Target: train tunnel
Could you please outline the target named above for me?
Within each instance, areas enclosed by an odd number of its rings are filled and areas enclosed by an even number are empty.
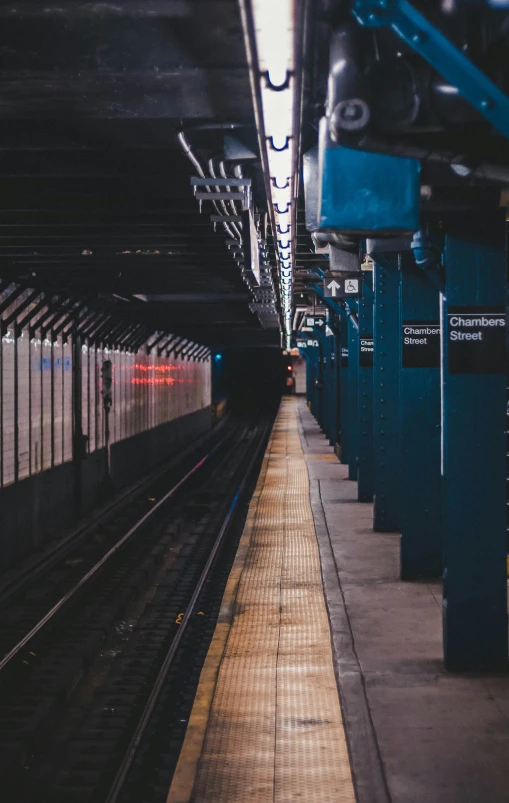
[[[64,0],[5,0],[0,6],[0,751],[0,786],[4,803],[337,803],[503,803],[509,799],[508,438],[509,0]]]

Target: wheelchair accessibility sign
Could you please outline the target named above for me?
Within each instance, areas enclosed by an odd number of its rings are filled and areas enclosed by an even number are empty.
[[[357,277],[341,276],[337,274],[327,273],[324,277],[324,293],[325,297],[339,298],[358,297],[362,295],[362,281]]]

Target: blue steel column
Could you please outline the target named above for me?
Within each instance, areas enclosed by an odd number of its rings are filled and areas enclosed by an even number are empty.
[[[308,358],[309,378],[309,409],[316,418],[316,381],[317,377],[316,354],[316,349],[308,344],[306,352]],[[314,335],[310,335],[310,339],[313,339]]]
[[[330,444],[334,446],[337,441],[338,425],[338,389],[336,359],[336,343],[337,339],[335,331],[336,327],[334,314],[330,309],[328,312],[328,322],[325,336],[327,364],[325,365],[327,376],[327,394],[326,398],[327,408],[327,428],[326,433]]]
[[[434,334],[410,339],[427,340],[426,344],[403,346],[400,386],[401,432],[401,579],[410,580],[441,575],[443,566],[442,532],[443,528],[441,474],[440,470],[441,448],[439,336]],[[402,259],[400,320],[402,344],[412,329],[421,327],[430,332],[429,324],[439,325],[439,292],[424,270],[417,267],[411,254],[405,254]]]
[[[359,428],[358,451],[358,500],[362,502],[371,502],[373,498],[373,352],[368,352],[373,336],[373,278],[371,272],[365,271],[363,276],[364,296],[358,300],[359,318],[359,338],[360,346],[359,369]]]
[[[333,407],[334,387],[333,374],[331,370],[332,338],[327,332],[327,328],[324,327],[325,330],[323,340],[323,390],[322,394],[323,398],[324,432],[330,443],[332,438],[333,416]]]
[[[399,429],[399,382],[400,360],[399,299],[399,257],[394,252],[374,257],[374,344],[373,393],[373,438],[374,530],[381,532],[398,530],[400,523],[400,454]]]
[[[507,548],[506,517],[506,459],[505,450],[506,382],[505,349],[483,319],[505,313],[507,285],[507,271],[504,214],[493,214],[489,221],[466,218],[447,234],[445,243],[446,297],[444,305],[442,389],[443,421],[443,454],[445,478],[445,509],[444,646],[446,667],[453,670],[497,670],[506,668],[508,655],[507,588],[506,556]],[[453,343],[453,329],[459,320],[449,317],[453,312],[462,315],[475,313],[481,325],[467,331],[481,334],[489,349],[478,344],[481,359],[474,365],[472,344],[459,356],[464,363],[458,366],[459,343]]]
[[[342,315],[339,322],[340,329],[339,342],[339,371],[340,425],[340,460],[342,464],[349,465],[349,443],[348,420],[348,364],[349,360],[348,339],[349,326],[347,318]]]
[[[324,363],[323,361],[324,347],[322,332],[315,327],[313,336],[320,345],[315,349],[316,353],[316,371],[315,394],[315,415],[322,431],[324,428]]]
[[[359,420],[358,397],[359,363],[359,333],[358,328],[349,317],[348,324],[348,410],[347,416],[348,424],[348,444],[349,468],[348,477],[352,480],[357,480],[358,472]]]
[[[331,444],[335,448],[339,441],[340,419],[340,405],[339,382],[339,354],[340,350],[339,329],[339,321],[337,315],[332,315],[331,326],[333,333],[331,340],[331,369],[333,380],[333,395],[332,424],[332,437]]]
[[[307,350],[311,360],[312,369],[311,378],[311,411],[321,428],[322,424],[321,408],[322,394],[321,386],[322,380],[321,349],[320,345],[316,346],[308,346]],[[319,336],[315,328],[311,337],[319,343]]]
[[[314,380],[313,375],[313,369],[311,355],[308,347],[304,352],[305,357],[306,361],[306,399],[309,409],[311,409],[312,391],[313,384]]]

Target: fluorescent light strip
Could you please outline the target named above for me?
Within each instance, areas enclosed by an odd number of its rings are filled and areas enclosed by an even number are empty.
[[[291,332],[292,308],[292,261],[291,222],[294,193],[294,150],[297,133],[294,129],[294,112],[296,104],[295,55],[295,40],[296,0],[251,0],[259,73],[259,82],[263,122],[266,139],[266,152],[269,172],[270,200],[273,205],[277,231],[273,232],[279,269],[286,339],[288,343]]]

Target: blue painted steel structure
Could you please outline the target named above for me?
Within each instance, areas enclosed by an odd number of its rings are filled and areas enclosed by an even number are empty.
[[[344,231],[364,231],[366,226],[366,220],[370,220],[370,230],[382,232],[406,232],[416,230],[419,226],[419,181],[420,163],[416,160],[358,150],[336,145],[328,139],[321,145],[321,157],[323,164],[323,177],[320,185],[319,212],[319,229],[338,229]],[[386,192],[389,184],[391,192]]]
[[[401,139],[373,118],[369,129],[360,111],[369,104],[374,84],[365,85],[364,42],[351,22],[333,33],[326,115],[320,122],[318,172],[314,183],[313,238],[320,253],[328,243],[336,270],[347,271],[364,252],[374,258],[373,292],[355,301],[324,299],[330,311],[329,323],[335,335],[321,336],[322,362],[316,357],[309,370],[324,377],[322,403],[313,402],[318,420],[332,443],[339,426],[342,462],[348,466],[348,478],[358,481],[358,500],[374,503],[373,529],[378,532],[401,531],[400,576],[405,582],[444,575],[444,656],[448,669],[462,671],[495,671],[508,669],[506,473],[507,297],[506,220],[498,208],[496,185],[468,187],[479,214],[461,212],[470,201],[458,200],[457,186],[434,193],[435,185],[447,187],[448,154],[429,119],[430,162],[436,160],[438,181],[433,170],[426,171],[429,187],[420,199],[418,166],[412,159],[388,157],[387,152],[415,155],[406,122],[394,127]],[[387,26],[432,65],[437,74],[420,65],[425,74],[445,79],[444,96],[460,94],[500,132],[509,138],[509,98],[473,63],[407,0],[352,0],[350,7],[360,24],[370,27]],[[506,163],[494,166],[489,181],[506,182]],[[451,108],[451,120],[444,114],[444,132],[452,134],[458,109]],[[373,335],[373,368],[365,361],[369,335]],[[383,154],[350,149],[352,143],[387,151]],[[398,239],[359,239],[403,232]],[[426,125],[420,119],[414,132],[427,137]],[[337,356],[335,373],[330,362],[333,339]],[[453,171],[465,177],[470,167]],[[322,287],[315,284],[314,291],[323,298]],[[497,32],[493,17],[487,30]],[[467,115],[477,117],[460,102]],[[474,178],[485,180],[481,170]]]
[[[374,489],[374,531],[394,531],[400,528],[400,434],[399,383],[400,361],[399,294],[399,283],[400,275],[398,254],[386,253],[375,256],[374,277],[374,333],[373,402],[373,467]]]
[[[473,107],[504,135],[509,138],[509,98],[472,62],[457,48],[428,20],[406,0],[354,0],[352,6],[354,15],[361,24],[373,27],[389,25],[401,39],[425,59],[471,103]]]
[[[506,489],[506,356],[504,343],[499,347],[484,322],[499,315],[503,323],[507,295],[506,226],[504,213],[492,214],[489,220],[465,216],[456,223],[451,222],[445,241],[446,294],[443,305],[443,454],[445,518],[444,647],[446,666],[454,670],[497,670],[506,668],[508,653],[507,592],[506,554],[507,550]],[[477,364],[471,343],[458,344],[454,340],[454,326],[470,312],[476,314],[482,325],[468,328],[468,333],[481,334],[488,344]],[[457,359],[458,347],[467,347],[464,362]],[[473,343],[474,348],[480,347],[482,343]]]
[[[400,321],[403,355],[400,379],[401,441],[401,579],[411,580],[440,575],[443,567],[441,469],[440,337],[430,333],[439,328],[439,292],[424,270],[418,268],[412,255],[408,252],[402,256]]]
[[[334,446],[338,442],[339,422],[339,383],[337,357],[337,325],[334,313],[328,310],[327,324],[324,335],[324,349],[326,357],[326,362],[324,366],[324,387],[325,425],[325,431],[330,444]]]
[[[348,348],[349,352],[348,367],[348,406],[347,410],[349,435],[349,447],[348,478],[352,480],[357,480],[358,474],[359,439],[359,332],[358,327],[351,317],[348,318]]]
[[[348,408],[348,365],[349,359],[348,336],[348,319],[344,316],[339,316],[339,330],[340,328],[339,343],[340,354],[339,365],[340,427],[340,459],[342,464],[349,464],[349,431]]]
[[[372,272],[366,270],[363,277],[364,295],[358,300],[359,320],[359,341],[360,345],[359,370],[359,428],[358,451],[358,501],[369,502],[373,500],[373,377],[373,353],[367,350],[372,348],[373,330],[373,279]]]

